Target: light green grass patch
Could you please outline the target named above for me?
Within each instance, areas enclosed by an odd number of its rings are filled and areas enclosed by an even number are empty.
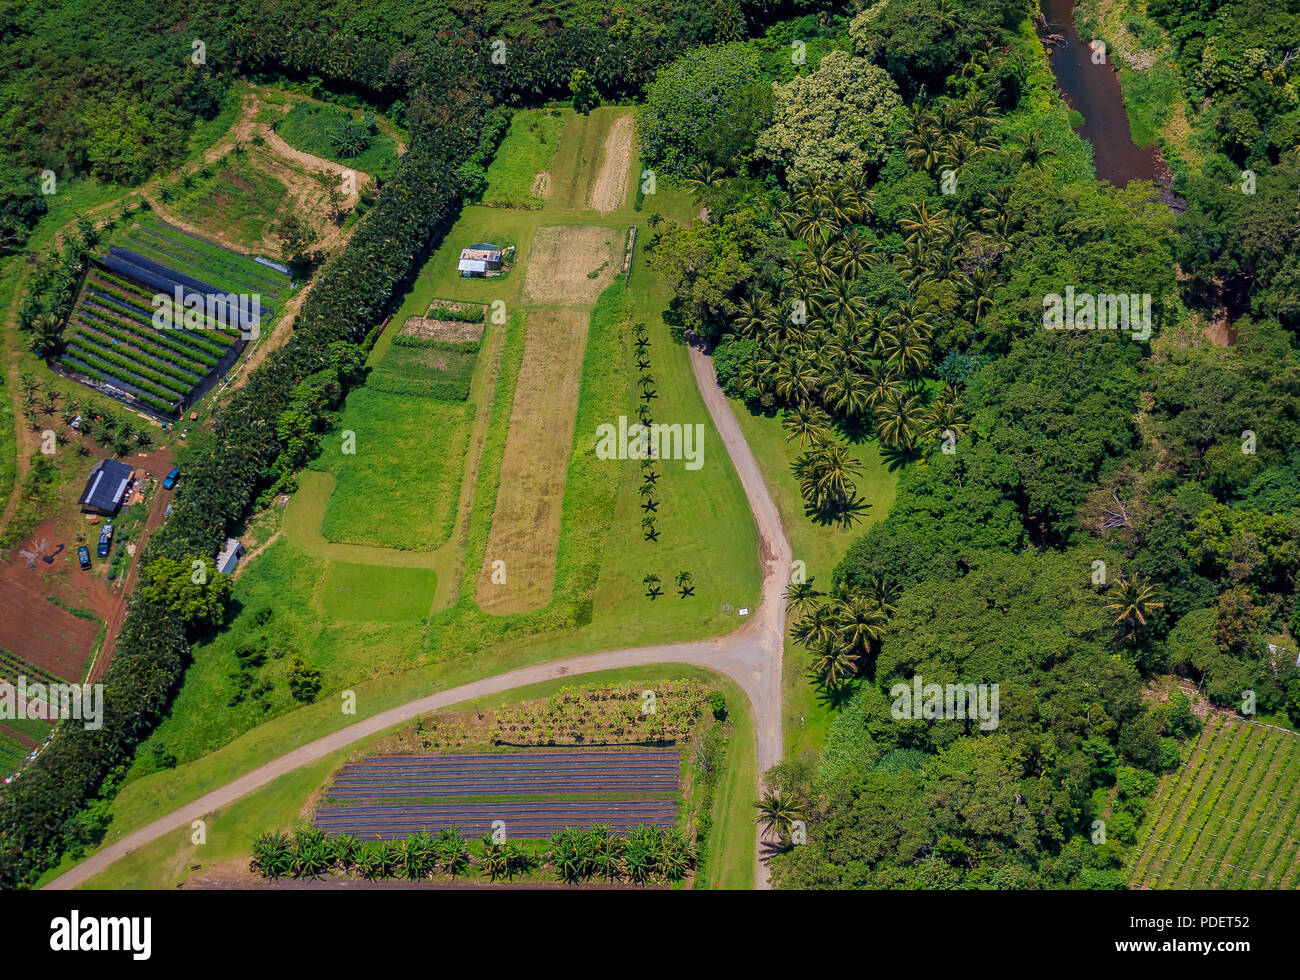
[[[361,120],[361,113],[351,113],[338,106],[299,102],[277,123],[276,133],[287,143],[296,149],[367,173],[382,179],[391,174],[396,166],[398,157],[395,142],[377,126],[369,135],[369,147],[354,157],[343,157],[335,149],[330,140],[331,134],[350,119],[359,124]]]
[[[474,413],[474,407],[362,388],[351,394],[337,429],[323,438],[324,450],[312,468],[335,473],[336,485],[327,505],[320,530],[328,541],[412,551],[428,551],[440,545],[450,536],[460,489],[464,460]],[[346,432],[355,434],[355,453],[343,453]]]
[[[428,615],[436,589],[436,574],[428,569],[372,566],[330,561],[321,594],[322,606],[326,615],[333,620],[349,620],[390,622],[416,620]]]
[[[488,188],[481,201],[485,206],[496,207],[534,209],[540,208],[545,197],[540,185],[550,178],[549,172],[564,125],[563,112],[558,109],[519,110],[512,119],[510,128],[487,172]],[[548,175],[539,181],[538,174]]]

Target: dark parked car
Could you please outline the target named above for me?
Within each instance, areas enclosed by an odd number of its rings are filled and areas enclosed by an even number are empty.
[[[84,545],[77,547],[77,554],[79,563],[82,570],[87,570],[91,568],[91,559],[89,549]]]
[[[165,477],[162,484],[164,489],[172,489],[179,478],[180,472],[179,467],[173,467]]]
[[[98,541],[97,554],[98,558],[105,558],[108,556],[114,529],[112,524],[105,524],[102,530]]]

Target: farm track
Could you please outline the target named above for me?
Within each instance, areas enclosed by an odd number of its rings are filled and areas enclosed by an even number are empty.
[[[704,403],[737,471],[760,534],[760,560],[763,568],[762,599],[747,623],[727,636],[701,641],[623,649],[553,661],[503,673],[432,694],[366,718],[295,749],[182,806],[106,846],[48,884],[51,889],[71,888],[84,883],[119,859],[166,834],[206,817],[294,770],[421,715],[470,700],[537,683],[599,671],[668,663],[690,663],[720,672],[735,681],[748,696],[756,734],[759,776],[782,759],[781,671],[785,622],[784,593],[791,574],[792,554],[776,507],[765,486],[757,463],[716,380],[710,358],[694,343],[690,351],[692,368]],[[769,887],[764,848],[755,829],[754,843],[759,859],[755,887]]]

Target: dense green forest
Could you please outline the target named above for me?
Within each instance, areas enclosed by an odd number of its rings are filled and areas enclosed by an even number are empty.
[[[841,707],[824,754],[780,765],[760,812],[783,839],[774,879],[785,887],[1124,887],[1124,861],[1159,775],[1180,764],[1180,745],[1200,728],[1184,694],[1152,700],[1143,686],[1169,673],[1189,679],[1215,705],[1300,724],[1296,581],[1300,563],[1300,374],[1290,309],[1295,254],[1297,157],[1291,75],[1223,77],[1199,93],[1250,106],[1260,133],[1245,144],[1225,138],[1203,174],[1178,177],[1188,210],[1178,218],[1148,183],[1121,189],[1097,181],[1023,21],[1024,6],[887,0],[835,24],[836,48],[765,101],[740,84],[715,93],[709,80],[756,72],[764,63],[756,44],[704,48],[666,67],[648,87],[641,123],[651,159],[696,188],[711,221],[662,229],[650,244],[653,268],[674,288],[682,327],[715,340],[719,380],[757,412],[777,412],[802,451],[794,465],[812,520],[854,525],[870,504],[856,495],[854,443],[875,437],[902,474],[893,509],[854,544],[830,581],[793,585],[794,637],[814,654],[814,685]],[[914,680],[1000,685],[1002,721],[993,734],[968,721],[902,724],[891,715],[891,688]],[[1043,298],[1071,286],[1076,292],[1149,294],[1152,333],[1044,331]],[[1151,4],[1151,13],[1180,25],[1183,56],[1202,60],[1210,34],[1261,13],[1237,4],[1189,18]],[[1232,346],[1214,346],[1201,332],[1229,278],[1248,294]],[[1269,26],[1224,43],[1266,47],[1276,62],[1286,30]],[[1258,171],[1257,194],[1241,194],[1239,168]],[[806,844],[790,847],[793,819],[807,822]],[[679,124],[684,105],[709,107]],[[1097,847],[1095,820],[1111,830]]]

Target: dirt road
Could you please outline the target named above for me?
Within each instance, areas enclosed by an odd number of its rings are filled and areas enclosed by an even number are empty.
[[[630,648],[566,659],[519,669],[432,694],[370,717],[300,747],[183,806],[107,846],[49,884],[47,888],[64,889],[82,884],[131,852],[253,792],[285,774],[415,717],[477,698],[483,698],[526,685],[598,671],[663,663],[689,663],[713,669],[733,679],[747,694],[757,734],[758,766],[760,774],[782,759],[781,675],[784,626],[784,595],[791,571],[792,554],[777,510],[760,475],[758,465],[716,380],[711,360],[701,349],[691,348],[691,362],[702,397],[738,473],[759,530],[763,580],[761,602],[744,626],[727,636],[698,642]],[[759,859],[756,886],[768,888],[767,865]],[[761,857],[762,849],[755,830],[755,847]]]

